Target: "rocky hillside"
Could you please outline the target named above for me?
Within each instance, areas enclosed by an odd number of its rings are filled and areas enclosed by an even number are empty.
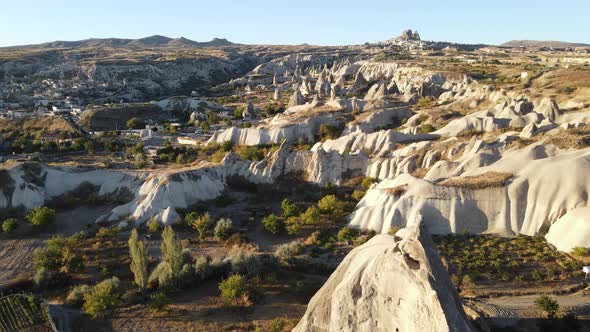
[[[502,44],[499,46],[510,47],[533,47],[541,48],[539,47],[552,48],[575,48],[579,47],[586,48],[590,48],[590,44],[558,41],[550,41],[528,40],[513,40]]]

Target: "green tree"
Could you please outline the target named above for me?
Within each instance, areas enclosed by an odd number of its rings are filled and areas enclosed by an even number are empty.
[[[139,241],[138,237],[138,233],[136,229],[133,229],[130,236],[128,242],[130,253],[131,261],[130,268],[133,273],[135,282],[139,289],[143,291],[147,287],[148,271],[148,261],[149,257],[143,241]]]
[[[226,219],[222,218],[222,219],[218,220],[214,229],[214,234],[217,239],[221,241],[228,239],[231,234],[232,222],[230,219]]]
[[[157,233],[159,231],[160,227],[160,226],[156,218],[152,218],[148,224],[148,228],[149,232],[153,233]]]
[[[559,309],[559,305],[557,301],[550,297],[545,295],[538,297],[535,301],[535,303],[536,307],[545,312],[548,318],[552,319],[556,317],[557,312]]]
[[[318,208],[314,206],[310,206],[312,207],[307,208],[305,212],[300,215],[300,219],[301,219],[303,223],[310,225],[315,225],[319,224],[320,220],[320,212]]]
[[[286,218],[292,217],[293,216],[297,216],[300,212],[298,208],[295,203],[294,203],[290,200],[286,198],[281,202],[281,207],[283,212],[282,216]]]
[[[44,206],[33,209],[25,218],[30,221],[35,227],[42,228],[54,222],[55,218],[55,210]]]
[[[364,197],[365,193],[364,191],[358,190],[354,190],[352,194],[351,193],[351,197],[357,201],[359,201]]]
[[[17,220],[14,218],[11,218],[4,220],[2,224],[2,231],[6,234],[12,234],[16,229],[18,225]]]
[[[166,311],[168,308],[169,303],[170,305],[170,300],[166,295],[165,293],[161,292],[156,292],[150,296],[151,302],[151,304],[150,304],[152,308],[158,311]]]
[[[117,293],[119,286],[119,280],[116,276],[110,279],[106,279],[94,286],[89,293],[84,294],[84,301],[83,308],[85,312],[95,319],[99,318],[103,318],[111,314],[117,306],[119,302],[119,297]]]
[[[201,242],[206,238],[208,229],[209,229],[212,223],[212,219],[209,213],[207,212],[200,216],[190,213],[185,216],[185,220],[187,218],[189,219],[185,221],[198,232],[198,237]]]
[[[177,280],[180,274],[182,267],[183,260],[182,253],[182,246],[179,239],[177,239],[173,230],[171,226],[167,225],[162,233],[162,239],[161,250],[166,266],[167,271],[170,275],[173,281]]]
[[[145,127],[145,123],[139,119],[135,117],[133,117],[126,122],[126,128],[129,129],[140,129]]]
[[[318,202],[317,206],[322,213],[328,214],[334,218],[338,218],[344,215],[345,211],[345,203],[337,199],[336,195],[326,195]]]
[[[361,186],[366,190],[368,190],[371,186],[373,184],[377,182],[378,180],[375,178],[369,177],[365,177],[361,182]]]
[[[280,218],[273,214],[268,215],[270,216],[265,217],[262,221],[264,228],[268,231],[273,234],[277,234],[283,231],[284,227],[284,223],[283,222]]]
[[[234,145],[232,141],[228,140],[229,141],[224,141],[221,145],[221,147],[222,151],[227,152],[231,151]]]
[[[357,233],[356,231],[348,227],[344,227],[339,231],[337,236],[339,241],[348,243],[354,239],[356,237]]]
[[[248,281],[246,277],[238,274],[234,274],[219,283],[219,289],[221,293],[222,298],[227,305],[232,303],[236,305],[239,304],[240,299],[242,299],[248,296],[250,291]]]

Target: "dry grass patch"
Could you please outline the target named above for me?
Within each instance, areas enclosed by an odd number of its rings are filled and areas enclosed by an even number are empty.
[[[548,136],[545,143],[554,145],[562,149],[581,149],[586,148],[590,146],[590,126],[584,126],[586,127],[574,128],[561,131],[555,135]]]
[[[417,178],[423,179],[426,174],[427,174],[430,169],[431,168],[419,168],[415,170],[410,174],[413,176]]]
[[[404,185],[400,185],[402,186],[398,186],[390,188],[382,189],[389,195],[394,196],[398,196],[398,197],[402,195],[407,191],[407,187]]]
[[[443,181],[439,183],[440,186],[453,187],[471,189],[480,189],[497,187],[501,187],[506,185],[507,181],[513,177],[513,174],[509,173],[491,172],[487,172],[481,175],[473,176],[457,177],[448,179]]]

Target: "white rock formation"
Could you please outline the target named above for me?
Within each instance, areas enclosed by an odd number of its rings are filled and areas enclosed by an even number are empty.
[[[535,144],[523,149],[506,152],[503,157],[483,167],[472,165],[455,174],[462,176],[478,176],[490,171],[513,174],[513,178],[505,185],[479,189],[449,187],[437,185],[425,180],[417,179],[408,174],[402,174],[393,179],[386,179],[368,191],[351,216],[351,225],[386,233],[391,226],[405,226],[419,213],[424,216],[424,223],[430,232],[437,234],[460,233],[466,231],[472,233],[521,234],[536,235],[543,225],[551,225],[568,211],[588,204],[586,193],[590,191],[590,180],[585,174],[590,171],[590,149],[563,152],[540,144]]]
[[[549,243],[553,244],[559,251],[570,252],[575,247],[590,248],[590,207],[578,207],[568,212],[556,221],[551,227],[545,237]]]
[[[305,314],[293,331],[298,332],[343,331],[373,331],[377,332],[404,331],[461,332],[474,331],[463,310],[461,301],[438,257],[433,241],[417,226],[401,229],[394,236],[386,235],[378,235],[349,253],[324,285],[314,296],[309,303]]]
[[[407,143],[428,140],[438,139],[438,136],[426,134],[411,135],[398,132],[392,129],[368,134],[361,132],[356,132],[345,135],[333,140],[328,140],[322,143],[316,143],[312,149],[314,151],[321,149],[328,151],[338,151],[341,155],[348,151],[353,153],[363,151],[377,155],[383,155],[395,150],[395,145],[399,143]]]
[[[164,225],[172,225],[181,222],[181,218],[180,217],[174,208],[170,207],[167,208],[163,210],[154,217],[157,222]]]

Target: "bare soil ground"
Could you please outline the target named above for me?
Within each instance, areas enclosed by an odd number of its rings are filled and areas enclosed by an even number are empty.
[[[288,284],[264,283],[262,289],[264,295],[261,302],[249,307],[242,308],[226,307],[220,300],[216,282],[209,282],[192,289],[187,290],[173,296],[173,302],[170,306],[168,312],[158,312],[145,305],[136,305],[119,310],[110,321],[112,329],[118,331],[236,331],[254,330],[257,326],[266,331],[270,322],[277,318],[285,320],[284,332],[290,330],[304,313],[306,306],[305,299],[293,295],[288,290]]]
[[[16,279],[29,278],[34,274],[33,259],[33,253],[35,249],[42,247],[44,244],[44,239],[4,239],[0,241],[0,285]]]

